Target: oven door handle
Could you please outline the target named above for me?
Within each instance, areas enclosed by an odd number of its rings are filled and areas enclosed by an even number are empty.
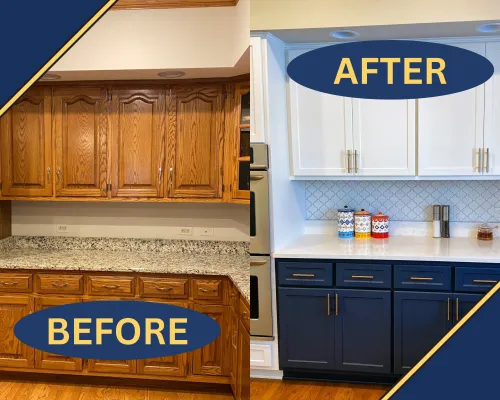
[[[251,175],[250,178],[250,180],[262,180],[264,177],[264,175]]]
[[[267,261],[265,260],[261,261],[250,261],[250,266],[261,266],[267,264]]]

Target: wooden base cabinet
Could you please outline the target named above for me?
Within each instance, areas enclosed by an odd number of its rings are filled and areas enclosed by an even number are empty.
[[[237,360],[238,366],[236,380],[236,400],[250,400],[250,336],[249,332],[241,321],[239,323],[237,349],[238,355]]]

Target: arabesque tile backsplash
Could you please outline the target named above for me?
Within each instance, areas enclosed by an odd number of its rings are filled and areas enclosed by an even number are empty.
[[[432,204],[449,204],[451,208],[451,221],[458,222],[494,222],[500,219],[495,217],[495,207],[499,208],[500,214],[500,181],[306,181],[306,214],[308,220],[332,220],[337,218],[337,209],[345,205],[357,209],[363,208],[373,213],[381,212],[390,216],[390,220],[403,221],[432,221]]]

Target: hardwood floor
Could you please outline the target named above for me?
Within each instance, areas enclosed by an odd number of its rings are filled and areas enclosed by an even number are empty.
[[[252,379],[251,384],[251,400],[378,400],[389,390],[389,386],[363,385],[330,383],[320,382],[290,381],[272,380]]]
[[[0,380],[0,400],[110,400],[224,400],[234,400],[233,396],[230,391],[216,392],[212,391],[202,392],[193,392],[188,389],[176,390],[163,389],[158,387],[149,388],[122,387],[99,385],[72,384],[19,381]]]

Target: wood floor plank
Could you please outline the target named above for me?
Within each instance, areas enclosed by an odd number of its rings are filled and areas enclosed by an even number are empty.
[[[262,379],[251,379],[251,399],[254,400],[380,400],[378,399],[390,389],[386,386],[344,384],[320,382],[298,381],[264,380]]]

